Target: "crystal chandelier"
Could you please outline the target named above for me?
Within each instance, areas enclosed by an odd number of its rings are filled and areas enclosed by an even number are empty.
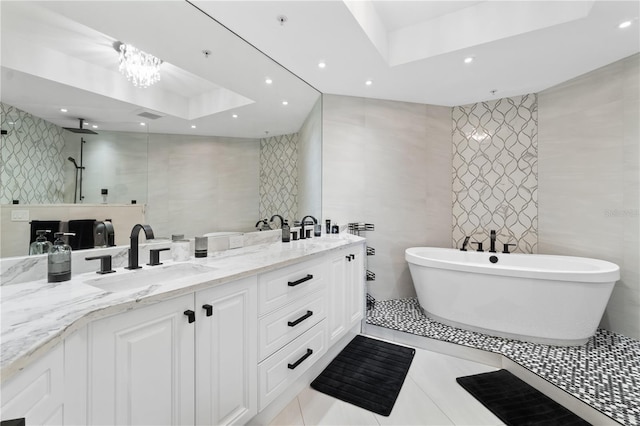
[[[119,53],[119,70],[128,80],[132,82],[134,86],[139,87],[146,88],[160,80],[160,75],[159,68],[163,61],[150,54],[140,50],[129,44],[117,42],[113,46]]]

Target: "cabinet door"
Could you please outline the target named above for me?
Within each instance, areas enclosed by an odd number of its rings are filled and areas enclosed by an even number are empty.
[[[3,383],[1,389],[1,399],[0,420],[6,420],[24,418],[27,425],[58,425],[63,424],[63,401],[64,389],[63,358],[63,344],[59,344],[32,364]]]
[[[196,333],[196,424],[206,425],[244,424],[257,413],[257,277],[252,277],[215,287],[196,293],[196,308],[198,315]]]
[[[329,346],[331,346],[344,335],[347,329],[347,306],[346,291],[347,268],[349,252],[342,249],[340,252],[329,260],[329,277],[330,281],[328,286],[329,292],[328,316],[329,338]]]
[[[352,256],[351,262],[347,262],[347,284],[346,289],[347,293],[346,297],[347,303],[347,316],[348,328],[352,327],[360,322],[364,316],[365,300],[364,286],[365,281],[364,251],[362,246],[352,248],[349,252]]]
[[[90,424],[147,425],[194,424],[194,347],[195,323],[189,323],[184,311],[193,309],[194,297],[190,294],[99,320],[89,326],[89,402],[88,415]]]
[[[330,275],[328,317],[329,321],[329,346],[331,346],[345,334],[347,330],[359,323],[363,317],[364,307],[364,251],[362,246],[355,246],[340,251],[334,257],[330,258],[329,265]]]

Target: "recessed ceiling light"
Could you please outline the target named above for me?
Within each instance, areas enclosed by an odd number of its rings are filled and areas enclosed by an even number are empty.
[[[286,105],[284,106],[288,105],[288,101],[284,100],[282,101],[282,105]]]
[[[238,118],[238,115],[237,114],[233,114],[232,117],[233,118]]]
[[[272,84],[273,82],[273,80],[267,77],[265,80],[265,83],[268,84]]]
[[[624,21],[618,25],[618,28],[623,29],[631,26],[632,22],[633,21]]]
[[[464,59],[464,63],[467,64],[469,64],[473,62],[474,61],[474,57],[470,56]]]
[[[324,61],[320,61],[318,64],[318,67],[322,69],[324,69],[326,67],[326,63]]]
[[[371,80],[367,80],[365,83],[365,85],[369,86],[373,84],[373,81]]]
[[[65,113],[69,111],[68,110],[64,108],[61,108],[60,111]]]
[[[193,129],[196,129],[196,125],[191,125],[192,130]]]
[[[96,125],[92,125],[92,128],[96,129],[99,127]]]
[[[147,124],[143,122],[140,122],[141,127],[142,126],[145,126]]]

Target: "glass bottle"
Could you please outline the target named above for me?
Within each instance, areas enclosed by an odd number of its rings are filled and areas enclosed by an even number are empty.
[[[36,233],[37,237],[35,241],[30,245],[29,254],[30,255],[47,254],[52,246],[51,242],[47,240],[45,234],[50,232],[50,230],[37,230]]]
[[[287,220],[285,220],[282,225],[282,242],[290,242],[290,227],[288,224]]]
[[[55,238],[53,245],[50,249],[48,255],[48,282],[59,282],[71,280],[71,255],[72,251],[70,246],[61,238],[66,235],[74,235],[76,234],[59,232],[54,234]]]

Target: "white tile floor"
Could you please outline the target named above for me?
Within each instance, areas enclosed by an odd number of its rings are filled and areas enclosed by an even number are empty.
[[[416,353],[404,384],[390,416],[384,417],[331,397],[307,387],[282,410],[270,424],[275,426],[294,425],[464,425],[503,425],[503,423],[470,395],[455,381],[456,377],[491,371],[496,371],[494,367],[422,349],[416,349]]]

